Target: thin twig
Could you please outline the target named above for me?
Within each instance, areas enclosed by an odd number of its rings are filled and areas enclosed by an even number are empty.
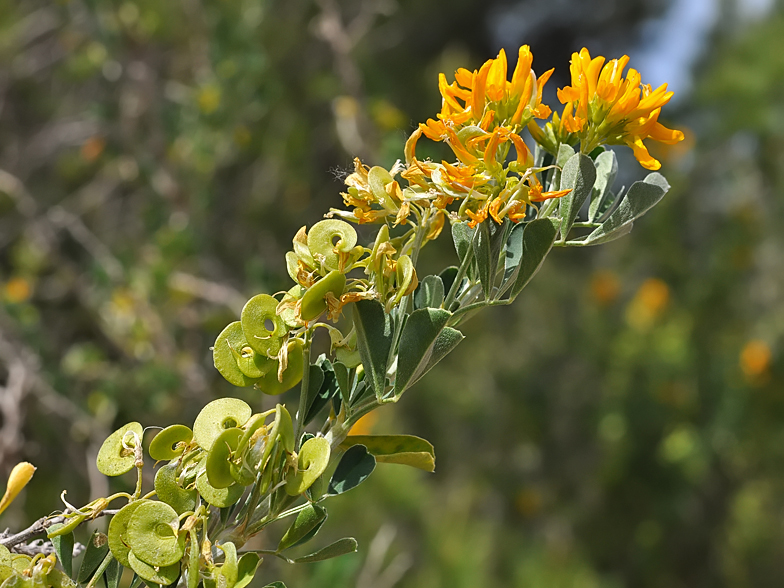
[[[33,538],[39,535],[46,533],[51,526],[60,523],[64,523],[70,519],[66,516],[70,510],[62,515],[46,516],[40,518],[27,528],[17,533],[11,535],[6,531],[0,534],[0,544],[10,549],[17,550],[19,545],[30,543]],[[112,516],[118,513],[119,509],[105,509],[96,514],[92,519],[106,516]],[[48,542],[43,542],[44,545]]]

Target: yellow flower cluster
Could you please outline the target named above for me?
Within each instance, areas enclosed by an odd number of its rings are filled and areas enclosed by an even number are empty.
[[[658,122],[661,108],[670,101],[673,94],[664,83],[654,91],[650,85],[641,85],[641,75],[631,67],[624,79],[623,72],[629,61],[629,56],[611,60],[605,65],[605,58],[600,56],[592,59],[588,50],[584,48],[579,52],[573,54],[570,68],[572,84],[558,91],[558,99],[565,105],[560,121],[565,131],[578,135],[583,153],[601,145],[625,144],[632,148],[635,156],[641,165],[647,169],[658,170],[661,163],[651,156],[643,143],[648,138],[667,144],[673,144],[683,140],[684,136],[681,131],[669,129]]]
[[[502,49],[497,58],[488,60],[477,70],[458,69],[451,84],[443,73],[439,74],[439,89],[442,96],[442,107],[436,118],[420,124],[407,141],[404,164],[399,162],[391,169],[367,168],[357,159],[354,172],[347,179],[348,191],[342,195],[349,211],[332,210],[331,214],[358,223],[388,223],[396,225],[427,223],[426,241],[438,237],[447,216],[453,221],[467,220],[472,227],[490,217],[499,224],[506,218],[518,223],[536,211],[536,203],[568,194],[569,190],[545,191],[539,176],[546,168],[536,168],[533,155],[521,134],[526,128],[541,147],[555,155],[561,143],[576,144],[579,140],[581,152],[588,154],[601,145],[625,144],[631,147],[642,167],[657,170],[661,165],[648,152],[642,141],[650,139],[670,144],[683,140],[682,132],[668,129],[657,121],[662,107],[673,96],[664,85],[655,90],[641,83],[640,74],[632,68],[624,78],[623,72],[629,60],[627,56],[606,63],[603,57],[591,58],[587,48],[573,54],[571,65],[571,85],[558,90],[558,97],[565,106],[560,116],[542,102],[543,89],[554,70],[548,71],[537,77],[532,67],[533,56],[527,44],[519,49],[517,61],[510,82],[506,54]],[[416,146],[422,136],[449,146],[455,157],[454,162],[421,160],[416,157]],[[534,120],[549,118],[553,119],[542,129]],[[455,202],[459,203],[456,211],[447,208]],[[510,161],[508,157],[513,146],[515,156]]]

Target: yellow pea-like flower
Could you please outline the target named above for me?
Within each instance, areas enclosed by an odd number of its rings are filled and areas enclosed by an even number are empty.
[[[33,465],[28,462],[21,462],[13,468],[9,477],[5,493],[0,501],[0,515],[5,510],[27,484],[31,479],[36,469]]]

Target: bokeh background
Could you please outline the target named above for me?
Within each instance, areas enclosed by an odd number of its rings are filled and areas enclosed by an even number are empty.
[[[674,189],[625,239],[590,250],[556,250],[515,306],[487,311],[466,325],[466,341],[399,404],[362,423],[367,432],[419,434],[435,443],[438,468],[432,476],[397,465],[381,466],[365,485],[331,502],[330,518],[318,539],[357,536],[361,552],[332,561],[296,567],[266,561],[259,580],[283,579],[292,588],[472,588],[779,587],[784,580],[784,115],[784,9],[771,0],[13,0],[0,2],[0,478],[21,458],[38,465],[37,477],[1,522],[15,530],[60,507],[59,492],[78,505],[109,490],[92,463],[105,434],[131,419],[153,426],[192,421],[202,405],[219,395],[238,395],[260,405],[252,391],[231,388],[212,367],[209,346],[250,295],[289,288],[283,257],[296,230],[340,203],[341,180],[355,156],[387,166],[399,157],[408,132],[440,108],[436,73],[477,66],[504,47],[512,56],[523,42],[532,46],[536,71],[558,67],[545,99],[556,107],[555,88],[567,84],[569,54],[583,46],[610,57],[628,53],[647,83],[669,82],[677,95],[663,118],[687,132],[684,144],[656,152]],[[425,254],[424,267],[435,267],[454,254],[446,237]],[[644,171],[626,154],[621,184],[633,181]]]

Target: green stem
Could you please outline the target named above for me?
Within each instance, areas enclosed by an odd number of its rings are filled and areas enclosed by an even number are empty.
[[[453,313],[449,320],[448,325],[451,326],[455,326],[467,318],[464,315],[474,312],[486,307],[499,306],[504,306],[510,304],[511,300],[480,301],[460,308]]]
[[[301,382],[301,386],[300,395],[297,413],[297,420],[294,433],[295,444],[299,438],[303,426],[305,415],[305,407],[308,395],[310,364],[310,352],[311,348],[310,329],[305,334],[305,342],[303,348],[304,361],[303,362],[303,376]]]
[[[410,294],[402,298],[395,311],[395,331],[393,335],[392,342],[387,360],[387,367],[392,362],[402,330],[405,314],[410,311],[409,306],[412,305],[413,295]],[[416,231],[410,257],[415,268],[424,239],[426,227],[425,227],[428,211],[423,212],[423,218]]]
[[[143,480],[142,475],[142,471],[143,467],[140,465],[136,466],[137,472],[137,481],[135,491],[133,495],[134,500],[139,498],[141,494],[142,490],[142,482]]]
[[[443,304],[444,309],[449,310],[455,299],[461,283],[473,258],[473,247],[471,246],[468,250],[459,267],[453,283]]]
[[[89,582],[85,588],[93,588],[98,580],[108,567],[108,566],[114,558],[110,551],[103,560],[93,575]]]
[[[415,235],[415,239],[411,255],[411,259],[415,268],[418,260],[418,256],[423,243],[429,214],[429,209],[426,209],[423,213],[421,222],[420,222]]]
[[[337,435],[333,433],[333,447],[335,444],[335,440],[340,439],[337,444],[339,445],[345,437],[353,424],[354,424],[363,416],[381,406],[374,396],[373,396],[352,408],[352,412],[351,416],[341,427],[346,431],[343,435],[343,431],[339,431]]]

